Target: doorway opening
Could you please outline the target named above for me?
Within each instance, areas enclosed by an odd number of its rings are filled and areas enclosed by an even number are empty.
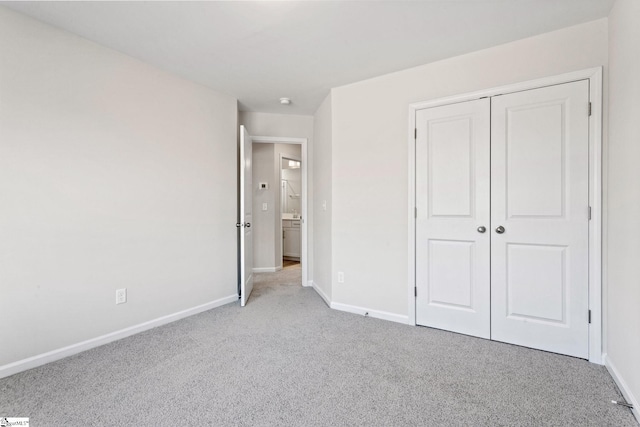
[[[253,209],[253,263],[252,272],[255,276],[256,287],[260,288],[262,281],[269,286],[282,280],[283,284],[308,286],[307,247],[307,138],[260,137],[255,135],[252,139]]]
[[[282,268],[291,268],[300,267],[301,257],[301,216],[302,184],[301,163],[300,156],[279,153],[280,177],[280,208],[281,218],[279,223],[281,231],[282,240],[281,251],[282,257],[281,262]]]

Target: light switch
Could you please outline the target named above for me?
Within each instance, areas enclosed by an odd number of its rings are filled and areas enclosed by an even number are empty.
[[[262,211],[267,211],[268,209],[268,205],[267,203],[263,203],[262,206]]]

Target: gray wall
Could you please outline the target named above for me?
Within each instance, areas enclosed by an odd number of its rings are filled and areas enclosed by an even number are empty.
[[[313,202],[314,212],[314,275],[313,279],[316,286],[324,293],[326,298],[330,301],[332,296],[332,255],[331,244],[332,228],[331,224],[332,202],[332,124],[331,93],[323,102],[314,115],[314,146],[313,150],[314,166],[314,198]]]
[[[608,291],[607,296],[607,346],[607,363],[626,384],[636,407],[636,417],[640,414],[640,309],[640,218],[640,23],[640,2],[636,0],[617,0],[609,16],[609,107],[609,145],[607,238],[606,279]]]
[[[259,144],[253,144],[253,194],[253,250],[253,267],[257,269],[274,268],[282,265],[277,262],[275,255],[275,219],[278,213],[278,203],[274,196],[279,187],[277,181],[274,183],[274,144]],[[266,190],[257,188],[260,182],[266,182],[270,186]],[[262,211],[262,203],[267,203],[268,211]]]
[[[2,269],[0,283],[2,306],[0,366],[236,294],[236,272],[236,242],[236,174],[237,100],[161,71],[129,57],[0,7],[0,258]],[[115,306],[115,289],[128,288],[128,303]]]

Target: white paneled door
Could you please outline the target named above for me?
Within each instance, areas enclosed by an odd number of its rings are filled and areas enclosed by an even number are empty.
[[[241,126],[240,132],[240,222],[237,224],[240,229],[240,294],[241,306],[245,306],[251,293],[253,286],[253,238],[251,225],[252,219],[252,207],[253,203],[252,198],[253,193],[252,176],[252,141],[251,137],[244,126]]]
[[[589,82],[585,80],[494,97],[491,102],[492,135],[491,171],[492,293],[492,339],[588,359],[588,241],[589,201],[588,196],[589,159],[588,130]]]
[[[416,324],[438,328],[588,359],[589,183],[589,81],[574,82],[416,111],[416,292]]]
[[[417,205],[416,228],[416,320],[418,324],[486,338],[490,337],[490,198],[490,153],[489,98],[471,101],[418,111],[416,117],[416,201]]]

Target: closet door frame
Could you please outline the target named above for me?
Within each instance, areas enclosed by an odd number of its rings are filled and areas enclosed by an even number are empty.
[[[584,70],[498,87],[410,104],[409,109],[408,138],[408,256],[408,324],[416,326],[416,320],[416,197],[416,114],[418,110],[533,89],[581,80],[589,80],[589,98],[591,113],[589,120],[589,205],[591,209],[591,219],[589,223],[589,306],[591,322],[589,326],[589,362],[603,365],[603,324],[602,301],[603,292],[602,273],[602,126],[602,66]]]

